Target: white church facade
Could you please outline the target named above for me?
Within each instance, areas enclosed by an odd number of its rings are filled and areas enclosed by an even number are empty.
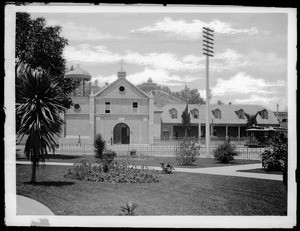
[[[81,143],[92,143],[96,134],[101,134],[105,140],[117,144],[153,144],[154,140],[154,103],[153,96],[145,93],[131,83],[126,78],[126,72],[122,70],[118,72],[118,79],[98,92],[91,92],[89,96],[81,93],[90,91],[90,85],[85,84],[81,84],[80,88],[82,88],[81,92],[72,97],[74,107],[68,110],[64,115],[64,125],[62,141],[68,143],[76,143],[80,137]],[[82,82],[89,81],[88,75],[77,66],[74,70],[67,73],[66,77],[80,78],[84,79]]]

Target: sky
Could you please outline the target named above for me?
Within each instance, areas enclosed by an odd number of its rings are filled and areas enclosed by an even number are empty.
[[[151,77],[155,83],[167,86],[174,91],[180,91],[186,86],[193,89],[197,88],[200,93],[201,97],[205,98],[206,80],[206,58],[203,54],[203,38],[202,30],[203,26],[208,27],[214,30],[214,57],[209,59],[209,83],[212,96],[210,101],[213,105],[219,100],[226,104],[252,104],[264,106],[271,110],[276,111],[276,105],[279,104],[279,111],[287,110],[287,37],[288,15],[284,13],[191,13],[184,12],[176,13],[140,13],[136,12],[126,13],[111,13],[107,12],[87,13],[31,13],[32,18],[44,17],[48,26],[58,25],[62,27],[61,35],[69,41],[64,50],[64,57],[66,58],[68,67],[79,64],[81,68],[90,73],[93,81],[97,79],[100,85],[117,80],[117,73],[121,67],[121,58],[123,62],[123,68],[127,73],[127,79],[134,84],[139,84],[145,82]]]

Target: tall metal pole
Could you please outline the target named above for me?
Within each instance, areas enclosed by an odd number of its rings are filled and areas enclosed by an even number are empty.
[[[213,44],[214,46],[213,39],[213,35],[214,31],[209,28],[203,27],[203,50],[203,54],[206,55],[206,156],[209,157],[210,157],[210,116],[209,118],[210,113],[209,100],[210,100],[209,93],[210,93],[209,86],[209,57],[213,57]]]
[[[207,54],[206,59],[206,131],[206,156],[209,157],[210,155],[210,121],[209,114],[210,110],[209,101],[209,57]]]

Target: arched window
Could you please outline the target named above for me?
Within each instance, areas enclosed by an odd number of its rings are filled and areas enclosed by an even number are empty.
[[[220,109],[216,109],[212,111],[213,114],[215,118],[220,119],[221,119],[221,113]]]
[[[177,119],[178,118],[177,114],[177,110],[174,108],[173,108],[169,110],[170,115],[172,119]]]
[[[238,118],[241,119],[245,119],[245,113],[243,109],[239,109],[241,110],[235,111],[235,112]]]
[[[195,109],[191,110],[191,113],[194,119],[198,119],[199,117],[199,113],[198,109]]]

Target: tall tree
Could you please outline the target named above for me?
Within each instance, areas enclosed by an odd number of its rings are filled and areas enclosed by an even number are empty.
[[[205,103],[204,99],[200,96],[200,94],[197,89],[191,89],[186,86],[185,87],[185,88],[179,92],[173,92],[172,95],[179,98],[187,103],[192,104],[203,104]]]
[[[256,118],[258,114],[259,113],[257,113],[253,115],[252,115],[245,113],[246,119],[247,117],[246,127],[250,127],[258,124],[257,123],[257,122]]]
[[[31,19],[30,14],[27,13],[17,12],[16,17],[16,44],[15,55],[16,59],[15,64],[15,70],[16,76],[22,76],[22,74],[28,66],[34,69],[41,69],[49,71],[59,79],[59,86],[63,90],[61,95],[65,108],[70,108],[72,104],[72,101],[69,94],[79,85],[79,81],[68,78],[64,78],[65,74],[65,65],[66,61],[63,57],[63,52],[64,48],[68,43],[67,39],[60,36],[61,28],[60,26],[47,27],[45,19],[41,18]]]
[[[182,120],[182,126],[185,130],[185,136],[186,138],[188,134],[191,127],[190,117],[190,113],[188,111],[188,104],[186,104],[186,107],[184,111],[183,111],[181,116]]]
[[[32,163],[32,170],[31,181],[32,183],[36,182],[36,167],[41,160],[44,161],[47,154],[47,150],[52,149],[56,146],[55,137],[60,135],[63,122],[59,114],[60,113],[65,110],[62,96],[62,90],[60,86],[60,79],[48,71],[35,71],[31,68],[27,67],[20,78],[16,78],[16,111],[17,131],[17,135],[20,136],[28,135],[25,146],[25,153],[28,159],[30,159]]]

